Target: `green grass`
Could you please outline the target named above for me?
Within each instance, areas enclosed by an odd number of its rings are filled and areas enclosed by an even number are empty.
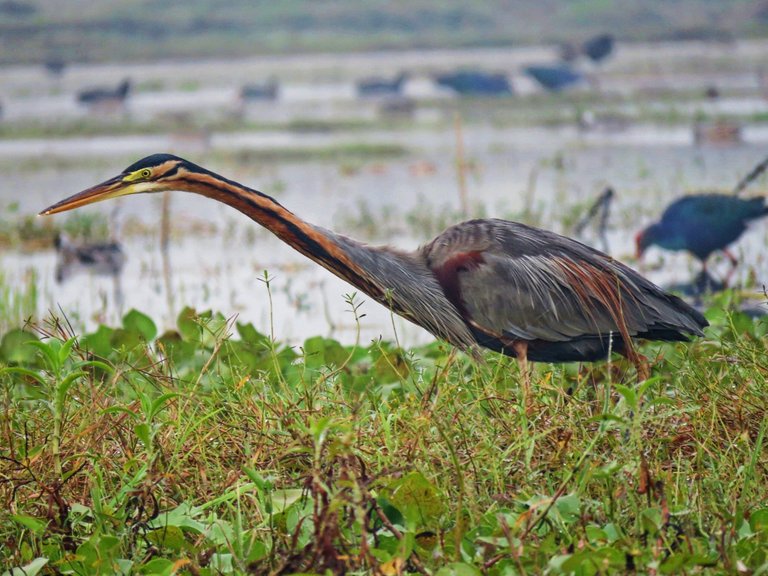
[[[536,365],[528,410],[521,397],[520,375],[515,361],[489,353],[481,366],[440,343],[405,351],[386,341],[350,347],[322,337],[309,338],[300,349],[290,349],[248,326],[216,314],[183,311],[175,330],[159,335],[152,319],[132,310],[120,326],[76,336],[65,322],[51,320],[33,330],[7,332],[1,342],[0,403],[0,566],[26,566],[25,574],[157,574],[424,573],[446,575],[547,573],[554,574],[667,573],[758,574],[768,569],[768,451],[766,447],[768,392],[768,322],[725,312],[727,296],[710,308],[707,337],[690,344],[645,346],[643,352],[652,358],[653,377],[639,386],[625,364]]]

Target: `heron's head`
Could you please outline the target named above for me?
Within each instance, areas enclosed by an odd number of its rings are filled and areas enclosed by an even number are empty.
[[[73,209],[107,199],[139,193],[148,193],[166,190],[179,189],[179,184],[184,172],[190,170],[194,165],[178,157],[168,154],[154,154],[136,162],[114,177],[108,180],[65,199],[43,210],[40,215],[49,215]]]
[[[637,233],[635,237],[636,252],[636,256],[639,260],[643,255],[647,248],[655,244],[656,243],[658,226],[657,224],[653,224]]]

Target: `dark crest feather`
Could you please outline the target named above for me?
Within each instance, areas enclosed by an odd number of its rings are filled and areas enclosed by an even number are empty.
[[[183,159],[171,154],[161,153],[157,153],[146,157],[138,161],[126,168],[123,172],[126,173],[130,173],[145,168],[151,168],[162,164],[169,161],[178,161],[182,163],[187,163]]]

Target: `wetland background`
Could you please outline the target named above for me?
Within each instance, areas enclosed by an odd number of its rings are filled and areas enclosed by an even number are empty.
[[[355,53],[322,41],[339,22],[290,2],[264,12],[237,2],[215,15],[203,3],[160,11],[156,40],[134,14],[158,11],[152,3],[83,3],[77,13],[39,1],[31,13],[13,13],[15,3],[5,3],[2,30],[6,46],[29,46],[0,69],[0,153],[4,284],[23,295],[10,307],[13,324],[23,317],[61,308],[76,325],[90,327],[135,306],[172,325],[182,304],[231,312],[269,332],[270,321],[280,339],[297,343],[310,334],[329,334],[346,341],[357,335],[344,298],[348,286],[308,262],[234,211],[200,198],[176,194],[169,199],[168,252],[161,252],[162,198],[136,197],[62,217],[40,220],[32,215],[53,201],[102,180],[146,154],[163,151],[180,154],[271,195],[309,221],[370,241],[415,248],[451,223],[473,215],[512,218],[568,233],[606,185],[618,192],[609,223],[610,252],[631,261],[634,234],[676,196],[696,190],[728,190],[768,153],[768,42],[759,36],[760,3],[684,3],[673,12],[662,3],[647,3],[642,21],[663,17],[663,27],[629,26],[633,12],[587,3],[559,3],[554,21],[546,21],[543,11],[528,6],[526,16],[543,31],[534,45],[519,26],[507,26],[508,45],[497,46],[502,23],[522,14],[511,5],[443,6],[438,17],[388,4],[366,8],[341,2],[327,2],[328,14],[343,12],[349,21],[372,27],[371,34],[349,34],[357,43]],[[86,274],[56,283],[53,237],[62,226],[76,241],[120,240],[127,258],[121,280],[122,306],[117,306],[112,279]],[[601,63],[575,63],[588,81],[561,93],[546,92],[523,72],[528,65],[557,63],[565,41],[580,42],[621,15],[623,24],[610,32],[617,38],[615,51]],[[493,72],[508,78],[513,93],[500,97],[460,96],[435,83],[436,75],[457,70]],[[753,284],[765,275],[766,225],[758,224],[736,246],[745,263],[737,280]],[[697,268],[687,256],[650,252],[647,273],[658,283],[685,283]],[[372,76],[391,78],[408,73],[396,106],[359,95],[359,81]],[[366,302],[362,338],[393,337],[393,321],[382,307]],[[255,47],[264,53],[245,53],[239,27],[222,23],[223,14],[272,29]],[[121,103],[92,105],[77,97],[89,89],[112,89],[129,78],[131,91]],[[324,52],[299,53],[303,43],[278,51],[277,33],[293,36],[299,20],[307,25],[306,41]],[[405,344],[423,341],[428,335],[399,319],[393,320]],[[208,38],[217,48],[200,49],[189,59],[183,37],[192,25],[196,43]],[[279,85],[279,94],[271,99],[243,96],[246,86]],[[385,30],[397,30],[405,39],[390,51]],[[261,279],[266,269],[272,278],[272,307]],[[125,40],[111,48],[104,35]],[[724,125],[726,137],[706,135]],[[487,14],[503,15],[492,26]],[[232,42],[212,42],[224,33]],[[753,185],[753,192],[765,186],[764,178]],[[588,228],[584,241],[597,241]]]

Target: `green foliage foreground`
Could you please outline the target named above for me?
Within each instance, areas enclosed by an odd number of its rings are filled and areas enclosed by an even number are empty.
[[[512,360],[489,353],[485,365],[477,365],[439,343],[406,352],[384,342],[352,348],[321,337],[308,339],[300,351],[279,345],[247,325],[186,309],[179,317],[177,330],[158,336],[154,322],[136,310],[125,315],[122,326],[75,337],[65,323],[52,320],[40,328],[9,331],[2,337],[0,383],[0,574],[239,574],[340,573],[468,575],[481,574],[715,573],[760,574],[768,573],[767,321],[711,310],[708,337],[689,345],[645,347],[655,375],[639,386],[623,362],[590,366],[536,366],[527,411],[522,400],[518,368]]]

